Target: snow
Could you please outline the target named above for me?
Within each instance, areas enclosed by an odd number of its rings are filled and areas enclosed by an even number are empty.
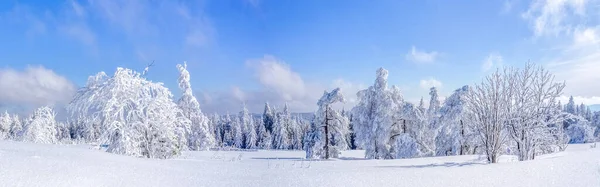
[[[594,148],[589,144],[570,144],[566,151],[537,157],[533,160],[518,162],[516,156],[501,156],[498,164],[485,164],[486,157],[476,155],[387,160],[364,160],[364,151],[343,151],[340,158],[327,161],[304,161],[304,151],[276,151],[270,150],[248,151],[200,151],[184,152],[179,156],[172,159],[148,159],[107,153],[87,145],[57,145],[7,141],[0,141],[0,186],[418,186],[596,186],[600,186],[600,148]]]

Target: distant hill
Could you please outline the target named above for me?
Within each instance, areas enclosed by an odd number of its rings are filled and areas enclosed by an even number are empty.
[[[596,104],[592,105],[589,105],[590,110],[595,111],[593,112],[600,111],[600,104]]]

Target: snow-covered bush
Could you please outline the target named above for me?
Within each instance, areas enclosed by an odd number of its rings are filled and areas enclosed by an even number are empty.
[[[565,131],[569,138],[569,143],[587,143],[592,142],[595,140],[594,133],[595,129],[590,125],[588,121],[578,116],[571,115],[569,116],[571,117],[564,121],[568,124]]]
[[[22,134],[21,140],[29,142],[40,143],[57,143],[57,123],[55,119],[56,113],[49,107],[45,106],[37,109],[34,112],[30,117],[26,119],[24,128]]]

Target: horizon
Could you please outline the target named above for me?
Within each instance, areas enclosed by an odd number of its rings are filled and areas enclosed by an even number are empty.
[[[600,88],[588,86],[600,81],[600,75],[593,73],[600,69],[600,22],[595,14],[600,8],[598,1],[563,1],[559,2],[503,0],[484,2],[459,2],[441,5],[441,1],[403,2],[385,1],[377,4],[364,2],[346,2],[246,0],[232,1],[122,1],[71,0],[46,2],[32,1],[0,1],[0,27],[11,29],[0,29],[0,56],[4,57],[0,66],[0,90],[11,90],[11,92],[0,91],[0,107],[12,110],[26,110],[43,105],[62,106],[70,100],[69,96],[85,83],[88,77],[102,71],[111,76],[118,66],[139,71],[155,60],[147,77],[154,82],[163,82],[173,94],[175,101],[181,94],[177,82],[176,64],[187,62],[195,95],[204,113],[237,113],[245,102],[251,113],[262,113],[265,101],[278,107],[288,102],[293,113],[312,113],[317,107],[316,102],[323,92],[339,86],[349,101],[341,107],[348,109],[355,105],[356,92],[373,84],[377,67],[389,69],[389,85],[399,85],[406,101],[417,103],[422,96],[428,102],[430,87],[436,86],[442,99],[464,85],[478,83],[495,69],[509,66],[521,67],[530,62],[543,66],[555,75],[556,79],[568,83],[560,100],[565,103],[572,94],[576,102],[588,105],[600,104]]]

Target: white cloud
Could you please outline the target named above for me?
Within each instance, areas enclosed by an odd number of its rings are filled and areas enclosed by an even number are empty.
[[[337,87],[341,88],[342,92],[347,99],[347,102],[339,105],[340,106],[349,109],[356,104],[356,94],[360,89],[364,89],[366,86],[339,79],[334,80],[328,85],[321,84],[316,82],[307,82],[286,63],[272,56],[266,55],[263,58],[250,60],[246,62],[247,66],[254,71],[255,81],[261,86],[253,90],[243,90],[238,87],[234,87],[230,90],[218,92],[201,92],[197,94],[203,110],[209,113],[216,112],[222,113],[229,112],[231,113],[239,111],[244,103],[251,112],[259,113],[263,111],[265,102],[269,102],[271,106],[281,109],[286,102],[292,112],[314,112],[317,106],[316,104],[318,100],[322,95],[325,90],[329,91]]]
[[[423,89],[428,90],[432,87],[440,88],[443,85],[442,82],[439,81],[431,77],[430,78],[422,80],[420,80],[420,87]]]
[[[21,106],[23,105],[35,107],[45,105],[65,104],[69,101],[75,92],[76,88],[74,84],[64,77],[55,73],[53,71],[40,66],[29,66],[23,71],[8,68],[0,69],[0,105],[12,105]]]
[[[420,51],[414,46],[413,45],[411,49],[405,56],[405,57],[407,60],[419,63],[430,63],[435,61],[439,54],[435,51],[428,52],[424,51]]]
[[[496,53],[490,53],[484,60],[481,68],[483,72],[487,72],[488,71],[494,67],[498,67],[502,66],[503,62],[503,58],[500,54]]]
[[[584,103],[585,105],[589,105],[600,104],[600,97],[595,96],[591,97],[573,96],[574,102],[579,105],[579,104]],[[564,105],[568,103],[570,96],[563,95],[558,98],[561,103],[562,104]]]
[[[596,28],[584,28],[582,29],[578,29],[574,32],[573,36],[574,44],[573,42],[574,47],[597,47],[600,39],[598,29]]]
[[[556,79],[561,81],[565,80],[567,84],[564,91],[565,95],[575,95],[587,98],[592,98],[600,95],[600,87],[593,86],[600,82],[600,43],[599,41],[600,37],[598,30],[600,24],[596,13],[600,11],[599,1],[591,0],[561,0],[559,1],[537,1],[533,2],[527,11],[523,14],[525,19],[530,22],[534,36],[548,40],[550,44],[554,44],[555,50],[549,53],[545,53],[543,57],[548,60],[545,62],[549,69],[556,75]]]
[[[246,63],[255,70],[255,74],[261,84],[267,89],[275,92],[281,94],[282,97],[287,100],[292,100],[292,99],[304,96],[306,93],[304,82],[301,77],[297,73],[292,71],[288,65],[272,56],[266,55],[261,59],[251,60]]]
[[[555,35],[572,32],[574,20],[570,18],[573,16],[584,16],[586,13],[586,6],[587,0],[534,0],[527,11],[521,16],[529,22],[534,31],[534,36]]]

